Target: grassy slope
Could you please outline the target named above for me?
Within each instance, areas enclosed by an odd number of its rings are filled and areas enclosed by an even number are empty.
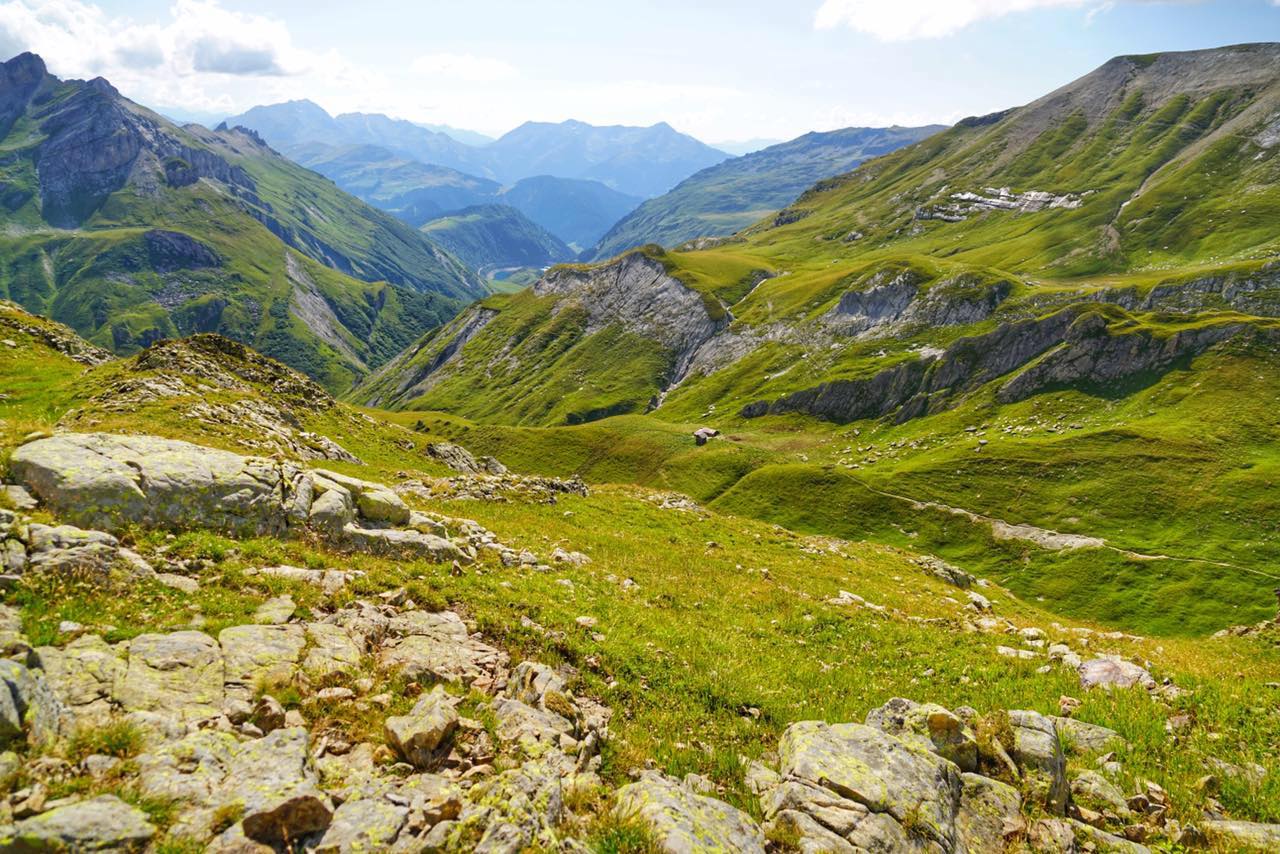
[[[616,709],[604,772],[612,783],[624,783],[626,771],[651,760],[669,773],[701,772],[726,787],[724,796],[758,815],[758,802],[743,789],[740,756],[756,757],[773,748],[785,724],[800,719],[854,720],[894,695],[986,710],[1010,707],[1056,712],[1059,695],[1079,693],[1072,677],[1058,670],[1037,674],[1035,662],[1011,663],[993,652],[1002,638],[961,634],[951,627],[959,609],[953,590],[923,574],[902,551],[872,544],[813,542],[774,525],[712,513],[704,515],[660,509],[643,490],[605,486],[588,498],[564,498],[556,506],[452,502],[430,508],[476,518],[512,544],[545,553],[558,545],[587,552],[593,563],[545,574],[517,572],[486,563],[458,576],[441,567],[335,555],[308,541],[231,541],[203,534],[185,534],[169,545],[173,556],[206,558],[212,563],[194,597],[145,583],[109,593],[73,584],[51,588],[35,579],[5,596],[21,606],[35,642],[53,641],[48,629],[62,619],[117,626],[110,639],[187,625],[193,605],[207,618],[206,631],[247,620],[264,597],[288,591],[303,608],[321,603],[314,589],[245,578],[243,568],[276,563],[365,569],[370,574],[339,600],[403,584],[423,607],[461,607],[492,637],[515,654],[571,664],[582,673],[584,691]],[[1280,735],[1280,717],[1257,706],[1266,684],[1280,677],[1277,649],[1255,641],[1163,638],[1149,641],[1095,641],[1095,648],[1151,658],[1156,673],[1194,690],[1169,710],[1140,692],[1090,693],[1076,717],[1117,728],[1132,744],[1119,753],[1126,791],[1146,777],[1169,788],[1179,820],[1195,819],[1203,799],[1195,787],[1209,755],[1237,763],[1259,762],[1271,772],[1260,787],[1224,778],[1221,799],[1232,816],[1262,820],[1280,820],[1280,768],[1270,747]],[[0,403],[0,445],[8,447],[22,431],[50,423],[121,369],[121,365],[86,370],[16,334],[17,348],[0,350],[0,375],[10,396]],[[393,483],[399,471],[414,476],[437,474],[415,449],[430,436],[339,411],[306,419],[308,428],[329,434],[367,462],[337,468]],[[234,447],[234,438],[170,420],[162,402],[139,414],[98,413],[102,429],[139,429]],[[1050,607],[989,590],[999,612],[1021,625],[1042,625],[1057,639]],[[381,738],[376,723],[332,707],[307,705],[301,709],[361,738]],[[888,616],[824,603],[841,588],[903,612]],[[676,445],[656,422],[637,418],[626,422],[638,443]],[[1172,711],[1191,712],[1196,726],[1176,741],[1162,725]],[[604,434],[600,424],[564,432],[579,454]],[[137,531],[128,538],[145,548],[161,544],[163,533]],[[574,624],[584,614],[598,618],[599,639]],[[556,634],[542,634],[521,624],[527,616]],[[639,589],[624,593],[617,584],[626,577]],[[939,623],[911,622],[908,617],[941,619]],[[48,368],[34,377],[33,360]]]
[[[815,133],[704,169],[690,177],[664,195],[648,200],[618,222],[593,250],[595,259],[608,258],[634,247],[652,243],[673,247],[694,238],[729,235],[757,222],[769,214],[790,204],[799,194],[820,180],[847,172],[867,160],[919,140],[943,128],[935,127],[914,129],[898,128],[881,129],[853,128],[825,133]]]
[[[481,205],[458,210],[427,222],[420,229],[431,239],[441,245],[473,269],[481,270],[512,267],[543,267],[573,259],[574,253],[564,242],[531,220],[515,208],[504,205]]]

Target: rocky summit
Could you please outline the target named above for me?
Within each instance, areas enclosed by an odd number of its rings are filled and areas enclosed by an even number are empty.
[[[1280,851],[1280,501],[1280,270],[1275,232],[1280,46],[1253,45],[1121,57],[1031,103],[947,127],[831,130],[732,160],[672,129],[529,123],[491,144],[369,112],[335,116],[303,100],[245,112],[262,127],[178,125],[128,99],[107,80],[58,80],[29,52],[0,65],[0,852],[648,854],[1117,854]],[[203,45],[185,66],[186,35],[167,46],[162,68],[192,90],[240,75],[308,82],[293,53]],[[710,166],[629,215],[582,264],[555,229],[580,218],[560,197],[614,210],[593,180],[655,194]],[[818,16],[823,38],[916,39],[896,8],[846,21],[830,2]],[[492,77],[518,96],[524,81],[495,60],[424,55],[412,73]],[[245,35],[284,45],[285,24],[237,11]],[[1051,14],[1105,28],[1121,13],[1064,6]],[[302,158],[396,216],[369,207],[288,158]],[[1213,3],[1161,5],[1160,17],[1212,16]],[[892,90],[933,60],[902,49],[909,73],[878,78]],[[958,45],[991,21],[980,11],[956,33],[926,33]],[[133,50],[119,53],[131,85],[148,73]],[[1049,13],[1029,8],[1003,13],[1009,27]],[[1155,20],[1147,4],[1128,4],[1125,19]]]

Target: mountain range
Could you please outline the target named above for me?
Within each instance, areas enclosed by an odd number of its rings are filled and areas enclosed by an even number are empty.
[[[377,114],[351,113],[334,117],[308,100],[256,107],[225,121],[228,126],[245,126],[258,132],[274,147],[290,156],[297,147],[317,143],[335,146],[374,145],[424,164],[442,166],[508,184],[530,177],[548,176],[597,181],[625,195],[647,198],[665,192],[689,174],[730,157],[662,123],[650,127],[596,126],[573,120],[557,123],[527,122],[485,146],[465,145],[449,136],[414,123]]]
[[[183,129],[125,99],[105,80],[63,82],[49,75],[40,57],[25,53],[0,66],[0,138],[7,154],[0,171],[6,229],[0,239],[3,296],[64,322],[95,343],[126,354],[158,339],[202,331],[217,331],[251,344],[337,389],[344,388],[485,290],[472,271],[421,233],[336,189],[329,181],[277,155],[253,132],[240,129],[207,130],[194,124]]]

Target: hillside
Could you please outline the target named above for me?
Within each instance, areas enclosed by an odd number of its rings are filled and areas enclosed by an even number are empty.
[[[331,179],[343,190],[417,228],[428,220],[448,212],[484,203],[492,198],[503,188],[498,182],[466,174],[447,167],[430,165],[397,154],[386,148],[369,144],[340,146],[311,142],[292,146],[286,151],[294,161]]]
[[[0,524],[9,583],[0,592],[7,683],[25,710],[3,715],[7,768],[0,793],[18,806],[0,825],[2,844],[32,848],[191,850],[529,848],[632,852],[670,850],[689,835],[718,850],[1049,851],[1264,850],[1280,815],[1275,750],[1280,721],[1262,704],[1280,675],[1272,623],[1214,639],[1140,635],[1060,615],[1057,601],[1021,597],[984,572],[972,574],[925,551],[808,534],[705,507],[663,489],[520,476],[440,441],[456,430],[481,443],[491,431],[450,419],[407,417],[403,427],[339,404],[305,378],[215,335],[158,344],[133,357],[107,361],[66,329],[0,304],[0,461],[5,484]],[[595,424],[561,432],[556,448],[600,460],[664,456],[670,472],[715,472],[733,446],[696,448],[684,430],[643,418],[620,447]],[[540,453],[519,433],[506,434],[513,465]]]
[[[181,129],[124,98],[105,80],[62,82],[48,75],[40,58],[26,53],[4,64],[0,77],[0,139],[6,155],[0,178],[6,189],[5,233],[0,239],[0,295],[65,322],[98,345],[126,354],[160,338],[212,330],[247,342],[307,372],[332,389],[344,389],[425,330],[451,317],[466,299],[482,292],[478,279],[457,260],[402,223],[343,194],[325,180],[276,155],[252,134],[237,130]]]
[[[527,442],[531,467],[562,475],[607,463],[612,477],[679,489],[715,507],[818,533],[930,550],[965,567],[984,567],[1025,597],[1043,597],[1065,612],[1163,633],[1206,633],[1269,614],[1280,550],[1274,493],[1280,427],[1269,402],[1280,398],[1280,291],[1271,221],[1277,201],[1275,127],[1280,46],[1258,45],[1195,53],[1123,58],[1029,106],[962,124],[821,184],[738,239],[699,251],[637,250],[605,265],[558,267],[524,293],[485,299],[372,375],[352,399],[409,411],[438,410],[486,424],[484,451]],[[639,445],[631,419],[640,418],[654,434],[709,425],[731,438],[698,462]],[[559,450],[570,426],[597,421],[593,452],[580,457]]]
[[[499,268],[527,267],[541,268],[573,259],[574,253],[565,243],[526,217],[515,208],[503,205],[483,205],[464,208],[426,222],[421,228],[433,241],[441,245],[469,266],[482,272]]]
[[[651,244],[673,247],[695,238],[729,236],[793,202],[799,194],[820,180],[848,172],[869,159],[883,155],[945,129],[939,125],[920,128],[853,128],[823,133],[813,133],[714,165],[689,177],[664,195],[650,199],[615,224],[592,251],[594,259],[607,259],[640,245]]]

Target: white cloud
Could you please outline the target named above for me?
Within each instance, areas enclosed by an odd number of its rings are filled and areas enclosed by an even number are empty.
[[[1115,0],[824,0],[815,17],[815,26],[821,30],[845,26],[887,42],[946,37],[982,20],[998,18],[1012,13],[1051,8],[1076,8],[1091,7],[1094,12],[1114,5]],[[1280,0],[1272,0],[1273,4],[1280,5]]]
[[[76,0],[11,0],[0,5],[0,48],[10,55],[26,49],[42,55],[55,73],[68,76],[90,76],[115,71],[146,70],[156,75],[166,74],[184,77],[203,74],[242,76],[280,76],[301,73],[313,65],[315,58],[294,47],[287,28],[282,22],[258,15],[241,14],[224,9],[214,0],[178,0],[170,7],[170,20],[163,24],[140,25],[123,18],[108,18],[99,7]]]
[[[419,74],[435,77],[474,82],[490,82],[514,78],[518,75],[517,69],[509,63],[499,59],[468,54],[446,53],[434,53],[418,57],[411,64],[411,70]]]

